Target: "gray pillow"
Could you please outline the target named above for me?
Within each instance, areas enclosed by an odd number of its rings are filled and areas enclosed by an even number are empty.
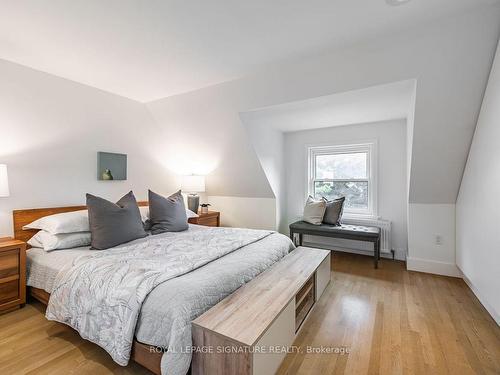
[[[147,236],[147,234],[144,230],[140,212],[135,198],[131,190],[115,204],[107,200],[90,194],[86,194],[87,207],[88,207],[89,224],[91,235],[91,248],[100,250],[106,249],[140,238]]]
[[[150,218],[148,224],[153,235],[154,235],[166,232],[176,232],[183,231],[188,229],[188,221],[183,197],[180,190],[174,194],[166,198],[149,190],[149,202]]]
[[[336,226],[341,225],[341,220],[345,198],[343,197],[336,199],[330,201],[323,197],[326,203],[326,208],[325,213],[323,219],[323,223]]]
[[[316,200],[310,195],[307,200],[304,208],[303,217],[303,221],[316,225],[321,225],[325,213],[326,207],[326,201],[322,199],[320,200]]]

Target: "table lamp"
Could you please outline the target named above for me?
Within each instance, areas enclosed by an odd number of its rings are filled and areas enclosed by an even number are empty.
[[[190,175],[186,176],[182,176],[181,190],[188,193],[188,209],[196,213],[198,212],[199,202],[199,195],[196,193],[205,192],[205,177],[198,175]]]
[[[8,181],[7,166],[4,164],[0,164],[0,197],[8,197],[10,194]]]

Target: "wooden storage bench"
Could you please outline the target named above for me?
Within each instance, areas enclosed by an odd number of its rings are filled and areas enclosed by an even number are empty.
[[[276,351],[272,348],[291,346],[300,328],[330,281],[330,251],[303,247],[299,247],[273,266],[249,282],[192,322],[193,346],[204,350],[196,350],[193,354],[192,375],[217,375],[221,374],[256,375],[274,374],[286,355],[286,351]]]

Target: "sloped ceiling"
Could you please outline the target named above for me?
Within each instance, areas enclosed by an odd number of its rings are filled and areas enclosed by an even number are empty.
[[[289,132],[323,128],[327,127],[340,126],[408,118],[413,110],[412,100],[415,87],[415,80],[404,81],[333,94],[305,100],[288,103],[245,112],[240,115],[247,126],[264,126],[284,132]]]
[[[175,138],[186,134],[187,146],[198,141],[201,146],[192,150],[191,155],[204,154],[200,159],[213,155],[219,155],[217,166],[208,182],[216,195],[257,196],[272,196],[271,189],[262,187],[270,184],[255,166],[257,158],[248,145],[249,140],[243,130],[240,114],[259,108],[284,107],[289,103],[359,90],[395,82],[413,80],[417,81],[410,175],[410,203],[455,203],[464,167],[500,31],[500,6],[492,6],[412,29],[400,34],[344,49],[338,50],[277,66],[260,73],[237,80],[149,103],[149,107],[159,124],[177,127]],[[196,134],[202,134],[202,142]]]
[[[185,1],[163,0],[70,0],[17,0],[13,1],[0,1],[0,58],[143,102],[197,89],[237,78],[263,68],[267,64],[312,55],[325,50],[353,44],[387,35],[396,35],[403,30],[450,15],[493,3],[498,0],[414,0],[404,6],[392,7],[387,5],[385,0],[251,0],[199,0]]]
[[[1,3],[0,22],[0,57],[66,78],[142,101],[197,88],[243,75],[240,79],[146,103],[168,145],[161,151],[162,157],[177,157],[170,162],[178,166],[180,158],[194,160],[210,175],[207,183],[210,194],[251,197],[273,197],[272,191],[242,127],[239,112],[411,79],[417,80],[410,192],[410,201],[422,203],[451,203],[455,202],[500,29],[500,8],[495,0],[414,0],[405,6],[390,8],[381,0],[352,0],[264,2],[191,2],[149,1],[61,1],[42,2],[18,0]],[[350,33],[334,29],[336,24],[343,25]],[[285,58],[291,58],[285,63],[271,63]],[[317,53],[328,46],[337,46]],[[364,14],[366,9],[376,12]]]

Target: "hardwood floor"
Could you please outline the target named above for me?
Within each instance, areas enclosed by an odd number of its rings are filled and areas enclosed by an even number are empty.
[[[403,262],[383,260],[378,270],[373,269],[371,258],[343,253],[335,253],[332,259],[332,282],[323,295],[294,344],[306,351],[308,346],[319,347],[343,347],[350,351],[348,355],[295,353],[288,355],[279,370],[280,374],[500,374],[500,329],[461,279],[445,277],[407,271]]]
[[[279,374],[496,374],[500,374],[500,330],[462,280],[406,271],[403,263],[383,260],[379,269],[374,271],[372,258],[336,252],[333,257],[333,274],[332,281],[301,331],[295,343],[305,352],[289,354],[279,370]],[[150,374],[147,370],[133,363],[126,367],[119,366],[99,347],[80,338],[76,332],[62,325],[47,321],[44,317],[42,304],[30,303],[25,308],[0,316],[0,374]],[[349,354],[306,354],[307,346],[319,348],[346,348]]]
[[[5,375],[15,374],[52,375],[81,374],[152,374],[138,364],[132,363],[126,367],[122,367],[114,362],[106,352],[96,345],[81,338],[77,332],[62,324],[47,321],[44,316],[44,306],[38,302],[28,303],[23,309],[0,316],[0,374]]]

